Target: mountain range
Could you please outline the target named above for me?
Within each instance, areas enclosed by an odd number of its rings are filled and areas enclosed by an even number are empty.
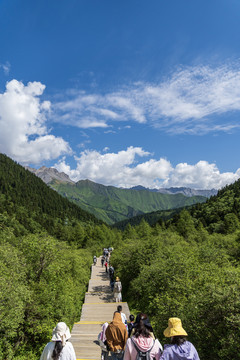
[[[129,189],[123,189],[112,186],[106,186],[95,183],[89,180],[81,180],[75,183],[63,172],[59,172],[53,168],[42,167],[38,170],[28,167],[26,168],[39,177],[52,188],[60,194],[76,204],[83,209],[93,214],[98,218],[109,224],[113,224],[120,221],[139,215],[160,210],[166,210],[188,206],[198,203],[205,202],[207,197],[216,194],[212,191],[205,190],[195,190],[184,188],[156,189],[147,189],[140,186]]]
[[[136,186],[131,188],[131,189],[138,190],[146,190],[154,192],[158,192],[164,194],[178,194],[180,193],[184,195],[189,197],[194,196],[203,196],[209,198],[217,194],[218,190],[214,189],[208,190],[195,189],[184,187],[173,187],[167,188],[151,189],[140,186]]]
[[[196,196],[203,196],[209,198],[217,194],[218,190],[214,189],[208,190],[194,189],[186,187],[181,187],[159,188],[151,189],[138,185],[129,189],[134,190],[145,190],[153,192],[158,192],[164,194],[182,194],[189,197]],[[33,168],[26,166],[25,168],[27,169],[39,177],[47,184],[51,184],[55,180],[65,183],[75,184],[75,182],[69,178],[69,176],[63,172],[58,172],[58,170],[54,168],[48,168],[44,166],[38,169]]]

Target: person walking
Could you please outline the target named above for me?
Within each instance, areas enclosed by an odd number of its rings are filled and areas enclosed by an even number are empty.
[[[121,315],[119,312],[115,312],[114,315],[113,320],[108,326],[105,333],[108,347],[110,349],[111,353],[112,360],[122,360],[124,355],[124,351],[128,336],[128,333],[126,328],[122,321]]]
[[[162,346],[159,341],[155,339],[149,334],[153,332],[152,327],[150,323],[148,317],[144,320],[140,319],[140,320],[137,324],[135,329],[135,333],[132,337],[127,340],[124,356],[124,360],[135,360],[138,354],[144,358],[149,358],[145,357],[147,352],[149,353],[150,359],[154,359],[159,360],[162,353]]]
[[[98,336],[99,344],[101,348],[101,360],[107,360],[108,358],[108,352],[109,352],[106,345],[106,335],[105,333],[108,326],[109,325],[108,322],[106,322],[102,325],[102,329]]]
[[[102,268],[103,266],[105,261],[105,257],[106,256],[102,255],[101,260]]]
[[[109,262],[109,267],[108,272],[109,270],[109,275],[110,281],[114,279],[114,268]]]
[[[76,355],[72,343],[67,341],[70,339],[71,335],[69,329],[65,323],[63,322],[59,322],[53,330],[51,342],[48,343],[45,347],[42,353],[40,360],[76,360]]]
[[[109,262],[105,261],[105,268],[107,274],[108,272],[108,263]]]
[[[121,302],[122,300],[122,295],[121,290],[122,292],[122,285],[120,280],[119,277],[116,277],[116,280],[114,284],[113,295],[116,301],[117,302]]]
[[[129,317],[130,322],[128,324],[128,335],[130,338],[132,331],[132,330],[134,326],[134,319],[135,319],[134,315],[130,314]]]
[[[117,311],[121,314],[122,321],[125,325],[127,330],[128,330],[127,322],[127,318],[125,314],[125,313],[122,312],[122,305],[118,305],[117,307]]]
[[[177,318],[169,318],[168,322],[168,326],[163,333],[165,337],[171,338],[171,344],[164,346],[164,350],[160,360],[200,360],[197,351],[194,346],[191,342],[187,341],[186,336],[188,335],[184,329],[183,330],[181,319]]]

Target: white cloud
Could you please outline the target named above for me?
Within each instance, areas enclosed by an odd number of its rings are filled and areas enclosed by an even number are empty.
[[[228,184],[232,183],[237,180],[240,176],[240,169],[237,170],[236,173],[228,172],[224,173],[220,173],[219,169],[217,168],[216,164],[210,164],[206,161],[200,161],[194,165],[190,165],[186,163],[181,163],[177,165],[169,175],[169,176],[163,183],[164,187],[178,186],[184,186],[196,189],[210,189],[214,188],[219,189]]]
[[[16,80],[13,80],[6,84],[6,91],[0,95],[0,152],[4,153],[16,160],[24,164],[34,163],[37,164],[44,160],[48,160],[55,159],[60,156],[71,151],[69,145],[61,138],[49,134],[46,125],[46,116],[50,108],[50,102],[46,101],[40,102],[39,96],[43,93],[45,86],[39,82],[29,82],[25,87],[23,83]]]
[[[4,72],[5,75],[8,75],[10,71],[10,67],[11,67],[9,62],[4,63],[6,64],[0,63],[0,70],[2,68]]]
[[[55,120],[71,125],[85,128],[90,127],[107,127],[111,123],[122,121],[127,122],[147,123],[168,133],[204,134],[217,131],[228,132],[240,127],[240,123],[229,120],[224,120],[222,115],[228,115],[232,112],[240,112],[240,62],[217,67],[203,66],[180,68],[159,83],[147,83],[139,82],[131,86],[126,86],[111,93],[103,94],[87,94],[83,91],[69,91],[67,100],[55,103],[53,107],[53,115]]]
[[[174,168],[168,160],[163,158],[157,159],[152,159],[140,163],[139,158],[148,157],[152,155],[139,147],[130,147],[117,153],[106,153],[102,154],[94,150],[87,150],[81,153],[80,156],[75,158],[77,165],[75,169],[71,169],[64,159],[54,166],[60,171],[62,171],[69,175],[72,180],[77,181],[83,179],[88,179],[92,181],[106,185],[113,185],[119,187],[132,187],[137,185],[141,185],[149,188],[170,187],[172,186],[177,187],[183,186],[198,189],[218,189],[237,180],[240,176],[240,169],[234,172],[221,173],[215,164],[210,164],[206,161],[199,161],[196,165],[191,165],[184,163],[180,163]]]

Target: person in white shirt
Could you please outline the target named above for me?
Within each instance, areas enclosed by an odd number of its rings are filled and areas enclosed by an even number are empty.
[[[40,360],[76,360],[76,355],[72,344],[68,340],[70,339],[71,335],[69,329],[65,323],[63,322],[59,322],[53,330],[51,342],[48,343],[45,347],[42,353]]]
[[[125,313],[122,312],[122,306],[120,305],[117,306],[117,310],[121,315],[122,321],[125,325],[128,331],[127,318],[125,314]]]

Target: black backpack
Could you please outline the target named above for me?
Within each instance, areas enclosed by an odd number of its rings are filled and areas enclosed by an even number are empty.
[[[109,269],[109,274],[112,275],[114,274],[114,268],[110,266]]]
[[[132,344],[133,343],[135,348],[137,351],[137,355],[136,360],[151,360],[150,353],[155,343],[155,340],[153,340],[153,344],[151,348],[148,351],[144,352],[140,350],[132,339],[131,337]]]

